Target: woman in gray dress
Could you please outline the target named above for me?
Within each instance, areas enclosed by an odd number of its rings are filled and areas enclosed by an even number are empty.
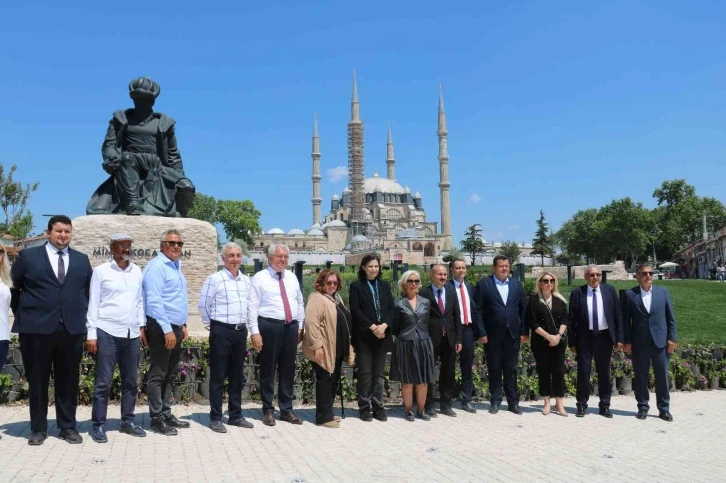
[[[434,382],[434,354],[432,342],[428,332],[428,328],[430,304],[428,300],[417,295],[421,281],[420,274],[416,271],[411,270],[404,273],[398,282],[398,287],[405,296],[396,302],[393,310],[389,312],[389,324],[396,339],[392,356],[390,379],[401,382],[401,389],[406,421],[415,421],[412,411],[414,386],[417,400],[417,416],[426,421],[430,420],[430,416],[426,415],[424,411],[428,384]]]

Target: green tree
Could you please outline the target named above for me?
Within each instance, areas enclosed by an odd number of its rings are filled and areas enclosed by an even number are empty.
[[[217,213],[217,201],[214,197],[200,193],[196,193],[188,213],[188,217],[208,222],[213,225],[218,222]]]
[[[453,248],[452,248],[447,255],[445,255],[442,259],[443,262],[448,264],[457,259],[461,259],[463,258],[463,254],[462,253],[459,249]]]
[[[217,203],[217,219],[223,226],[228,239],[233,240],[237,239],[244,241],[246,245],[252,245],[254,236],[261,232],[261,228],[259,224],[259,218],[261,214],[250,200],[219,200]]]
[[[549,228],[549,224],[545,220],[544,212],[540,209],[540,216],[537,222],[537,229],[532,244],[533,247],[532,254],[541,256],[541,263],[544,267],[544,256],[553,256],[553,243],[548,232]]]
[[[598,221],[601,225],[602,229],[600,241],[609,259],[619,259],[631,264],[634,269],[640,256],[645,256],[651,237],[654,232],[653,216],[651,211],[643,207],[642,203],[635,203],[627,197],[612,202],[599,210]]]
[[[31,194],[37,190],[39,183],[37,182],[24,185],[14,180],[14,175],[17,170],[17,165],[13,164],[6,174],[4,166],[0,163],[0,207],[2,207],[5,217],[5,222],[0,224],[3,233],[8,232],[16,238],[26,238],[32,229],[33,225],[33,217],[31,212],[27,208],[27,203]]]
[[[584,210],[580,210],[557,231],[554,235],[554,240],[561,251],[566,252],[575,257],[595,258],[599,255],[600,248],[598,244],[598,239],[601,234],[602,228],[601,224],[598,224],[598,210],[594,208]]]
[[[503,243],[498,252],[498,254],[504,256],[508,258],[511,266],[517,263],[521,254],[521,250],[518,244],[514,241],[510,241],[508,240]]]
[[[475,265],[476,256],[483,253],[485,248],[482,235],[483,231],[480,224],[475,224],[468,227],[465,232],[465,238],[460,243],[462,250],[469,253],[471,257],[471,266]]]

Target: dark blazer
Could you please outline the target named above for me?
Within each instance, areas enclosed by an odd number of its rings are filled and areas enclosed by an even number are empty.
[[[537,328],[542,328],[549,334],[554,335],[558,334],[561,325],[565,325],[569,327],[569,320],[567,304],[562,300],[557,297],[552,296],[552,308],[549,310],[544,302],[540,300],[539,295],[535,294],[529,297],[527,308],[527,322],[531,331],[531,344],[532,348],[543,348],[550,347],[548,341],[543,337],[535,332]]]
[[[514,339],[528,335],[528,329],[526,323],[526,311],[527,299],[521,283],[515,278],[509,278],[509,291],[507,300],[505,304],[494,282],[494,275],[482,278],[475,289],[474,302],[481,312],[484,328],[490,338],[502,332],[496,329],[506,325],[510,336]]]
[[[662,287],[653,284],[651,298],[651,309],[648,313],[643,303],[640,286],[625,291],[622,307],[624,331],[624,341],[629,344],[649,346],[651,338],[658,348],[664,348],[668,340],[677,342],[677,331],[672,300],[668,290]]]
[[[357,280],[351,283],[349,290],[349,304],[355,329],[352,337],[354,341],[361,341],[367,343],[373,343],[380,340],[372,332],[369,326],[380,324],[376,320],[376,314],[373,295],[367,283]],[[385,322],[389,312],[393,311],[394,301],[390,285],[386,281],[378,280],[378,287],[381,317],[381,321]],[[386,335],[383,341],[389,345],[391,341],[391,332],[390,327],[386,330]]]
[[[13,305],[14,318],[13,333],[50,334],[54,332],[62,319],[69,333],[78,335],[86,332],[86,319],[88,307],[89,292],[92,270],[88,257],[84,254],[69,248],[68,270],[62,285],[58,280],[51,265],[45,245],[22,250],[11,268],[11,277],[14,285],[15,295]]]
[[[431,311],[429,321],[429,331],[434,347],[437,347],[441,341],[443,334],[443,328],[445,325],[447,339],[451,348],[454,348],[456,344],[462,344],[462,334],[461,317],[458,300],[454,289],[450,286],[444,283],[443,292],[445,310],[443,315],[440,311],[437,300],[431,285],[422,289],[419,295],[427,299],[430,303]]]
[[[473,331],[472,331],[474,339],[476,340],[487,335],[482,319],[481,312],[476,305],[474,298],[474,289],[472,285],[464,281],[464,285],[468,293],[468,297],[470,302],[468,309],[468,313],[472,324]],[[453,280],[449,280],[447,283],[456,293],[458,302],[458,295],[456,292],[456,286]],[[462,327],[465,314],[461,313]]]
[[[419,295],[417,298],[417,306],[414,311],[405,296],[396,302],[393,308],[387,315],[387,323],[398,340],[413,341],[418,337],[421,341],[430,338],[428,327],[430,315],[430,302]]]
[[[570,323],[570,336],[568,342],[569,347],[575,347],[577,341],[588,333],[589,329],[589,315],[587,303],[587,290],[589,286],[586,284],[573,290],[570,295],[569,313]],[[604,313],[608,324],[608,328],[613,344],[622,343],[624,338],[623,331],[622,317],[618,296],[614,287],[607,284],[600,284],[598,287],[598,294],[602,297]]]

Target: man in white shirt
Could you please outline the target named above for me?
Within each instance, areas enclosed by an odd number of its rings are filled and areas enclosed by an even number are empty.
[[[302,293],[298,281],[293,273],[286,269],[289,258],[289,248],[282,244],[272,244],[268,250],[268,268],[259,272],[252,278],[249,302],[248,328],[251,334],[252,346],[259,351],[260,377],[260,392],[263,405],[263,425],[275,426],[273,399],[274,392],[275,372],[279,371],[278,399],[280,411],[280,420],[295,424],[302,424],[302,420],[292,413],[293,391],[297,345],[301,341],[304,324],[304,306]]]
[[[142,273],[140,268],[131,262],[132,237],[122,232],[110,236],[110,247],[113,259],[94,268],[92,275],[87,320],[87,334],[86,349],[96,356],[96,372],[92,408],[92,423],[91,438],[98,443],[108,442],[105,431],[108,401],[113,374],[117,361],[119,367],[121,382],[121,417],[120,432],[143,438],[147,434],[141,427],[134,424],[137,392],[140,326],[144,323],[144,312],[142,290]]]
[[[252,429],[253,425],[241,415],[242,389],[245,382],[244,375],[244,364],[247,351],[247,337],[248,299],[251,285],[250,278],[240,271],[242,259],[242,250],[238,244],[229,241],[222,250],[223,269],[208,277],[202,287],[198,304],[199,312],[203,323],[210,326],[210,427],[214,432],[226,433],[227,431],[222,421],[222,407],[225,377],[229,379],[228,425]]]

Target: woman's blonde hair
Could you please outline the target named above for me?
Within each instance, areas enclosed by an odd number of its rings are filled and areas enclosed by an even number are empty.
[[[546,276],[550,276],[554,282],[553,284],[552,295],[560,299],[564,302],[567,303],[566,299],[559,293],[558,288],[558,281],[557,277],[553,274],[549,272],[543,272],[537,276],[535,287],[535,292],[538,296],[542,297],[542,291],[541,293],[540,283],[542,279]]]
[[[419,272],[415,270],[409,270],[404,272],[400,278],[397,283],[399,289],[401,293],[405,294],[405,285],[408,280],[411,276],[416,275],[421,281],[421,277]],[[418,284],[417,293],[420,288],[421,283]]]
[[[7,248],[5,248],[0,258],[2,260],[0,266],[0,278],[8,287],[12,288],[13,285],[10,273],[10,266],[9,259],[7,253]]]

